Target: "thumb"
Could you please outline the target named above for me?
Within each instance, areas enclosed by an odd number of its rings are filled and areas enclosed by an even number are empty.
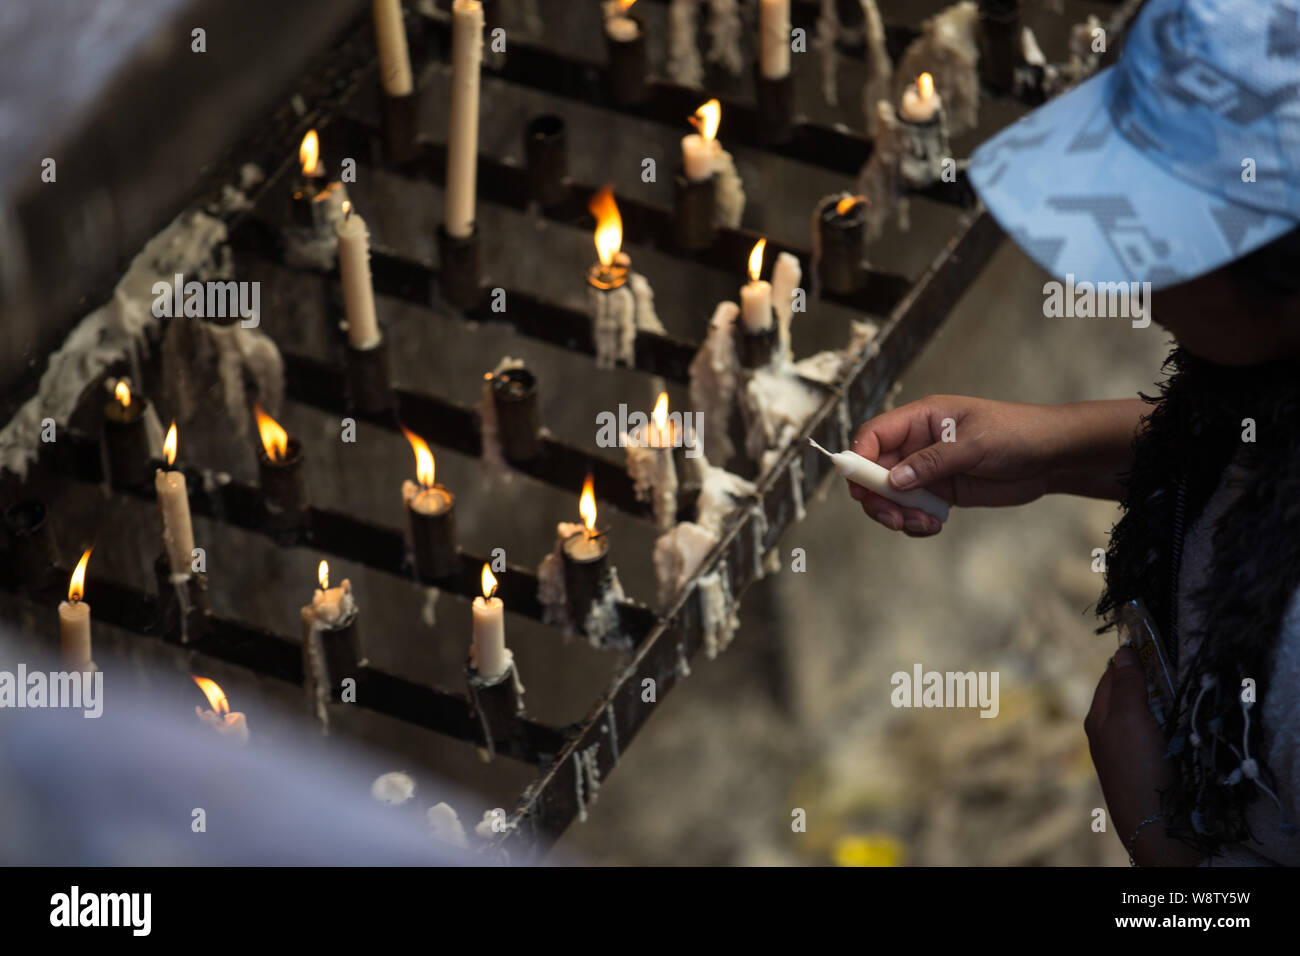
[[[1126,706],[1138,703],[1145,705],[1147,694],[1146,678],[1144,670],[1135,651],[1128,645],[1119,648],[1115,656],[1111,692],[1112,708],[1116,702]]]
[[[972,469],[979,461],[979,453],[970,443],[940,442],[926,447],[908,456],[890,470],[890,483],[899,490],[928,486],[939,480],[947,479]]]

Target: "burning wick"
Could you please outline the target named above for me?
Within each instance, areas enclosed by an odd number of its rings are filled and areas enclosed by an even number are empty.
[[[131,404],[131,391],[128,383],[124,379],[117,382],[114,393],[116,399],[124,409],[129,408]]]
[[[932,122],[942,107],[942,98],[935,92],[933,78],[929,72],[923,72],[917,79],[915,84],[904,90],[899,116],[904,120],[916,124],[922,124]]]
[[[949,503],[930,492],[923,489],[903,491],[894,488],[889,481],[889,470],[875,462],[850,451],[832,453],[810,438],[809,443],[831,459],[836,471],[851,482],[867,489],[898,504],[924,511],[942,522],[947,520],[949,513]]]
[[[772,288],[770,283],[760,279],[766,242],[764,237],[758,241],[751,252],[748,262],[749,282],[741,288],[741,319],[745,331],[752,334],[762,334],[767,332],[773,327]]]
[[[589,210],[597,222],[594,238],[598,261],[588,272],[588,282],[594,288],[605,291],[621,287],[627,280],[629,259],[620,253],[623,234],[622,220],[611,188],[607,186],[594,193],[589,203]]]
[[[349,579],[344,579],[338,586],[330,588],[329,566],[327,560],[321,560],[318,565],[318,576],[319,589],[314,592],[311,607],[311,611],[318,624],[325,629],[335,629],[350,623],[355,616],[357,609],[353,599],[351,583]]]
[[[858,195],[856,196],[846,196],[837,202],[835,208],[836,213],[840,216],[846,216],[856,205],[869,202],[865,196]]]
[[[202,723],[213,728],[220,735],[232,738],[242,745],[248,742],[249,732],[245,715],[239,712],[231,712],[226,696],[219,686],[213,680],[190,675],[205,695],[212,709],[205,710],[196,705],[196,714]]]
[[[309,129],[300,144],[299,155],[302,174],[304,178],[315,178],[321,175],[319,159],[319,139],[315,129]]]
[[[682,139],[683,170],[687,179],[693,182],[700,182],[713,176],[716,162],[722,150],[716,138],[720,122],[721,109],[719,100],[714,98],[699,107],[688,120],[699,132],[689,134]]]
[[[91,658],[91,618],[89,605],[81,600],[83,596],[86,568],[93,547],[83,553],[71,576],[68,591],[68,600],[61,602],[58,608],[62,659],[65,666],[71,669],[85,671],[93,669]]]
[[[352,203],[348,200],[344,200],[341,205],[345,221],[350,217],[352,210]]]
[[[272,418],[265,411],[259,404],[255,403],[254,409],[263,449],[269,461],[276,464],[284,463],[288,445],[288,437],[286,431]]]
[[[174,419],[171,423],[165,438],[163,448],[165,461],[169,467],[174,466],[178,449],[178,432]]]
[[[583,520],[587,539],[591,540],[599,534],[596,529],[597,507],[594,492],[594,481],[592,476],[589,472],[585,480],[579,503],[579,513]]]
[[[435,462],[428,445],[421,437],[400,425],[414,452],[416,460],[417,482],[404,480],[401,491],[414,550],[417,575],[424,581],[439,579],[458,572],[460,564],[454,522],[454,498],[449,490],[435,483]]]

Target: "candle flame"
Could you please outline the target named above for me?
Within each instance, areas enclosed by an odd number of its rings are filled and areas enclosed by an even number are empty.
[[[417,478],[420,485],[425,489],[434,487],[435,469],[435,461],[428,444],[420,437],[403,426],[401,426],[403,432],[413,449],[416,459]]]
[[[163,449],[165,460],[169,466],[174,465],[177,456],[178,446],[178,432],[174,419],[171,423],[165,438]]]
[[[655,427],[661,432],[667,427],[668,405],[668,397],[666,392],[660,392],[655,406],[652,415]]]
[[[586,478],[580,498],[579,511],[589,536],[595,532],[597,512],[594,490],[594,482],[592,477],[590,473]]]
[[[86,567],[93,548],[85,551],[71,575],[68,596],[70,601],[79,601],[83,596]]]
[[[482,590],[485,598],[489,599],[493,597],[498,586],[498,582],[491,570],[489,564],[485,563],[482,570],[481,579]]]
[[[218,714],[227,714],[230,709],[226,696],[219,686],[212,680],[191,675],[192,679],[196,682],[208,700],[214,712]]]
[[[928,72],[923,72],[917,79],[916,83],[920,96],[923,101],[928,100],[933,96],[934,90],[934,84],[932,75]]]
[[[299,156],[303,176],[313,176],[318,173],[319,151],[319,140],[315,129],[310,129],[304,136],[300,146]]]
[[[637,0],[618,0],[618,4],[621,12],[625,12],[632,7]]]
[[[273,462],[279,462],[283,460],[287,451],[288,437],[286,431],[272,418],[265,411],[260,405],[255,403],[254,410],[263,447],[269,459]]]
[[[687,119],[695,126],[706,141],[713,141],[716,137],[720,121],[721,106],[718,99],[713,98],[698,108],[693,116]]]
[[[748,272],[752,281],[758,281],[761,273],[764,252],[766,243],[766,239],[762,238],[756,244],[751,252],[748,262]]]
[[[847,196],[839,200],[836,206],[836,211],[840,216],[847,214],[852,208],[858,204],[867,201],[865,196],[858,195],[856,196]]]
[[[131,391],[129,385],[124,378],[117,382],[114,393],[116,399],[124,408],[130,406],[131,400]]]
[[[594,240],[601,266],[608,268],[612,263],[621,246],[623,229],[622,222],[612,191],[608,186],[594,193],[589,203],[589,209],[597,222]]]
[[[329,586],[329,566],[327,560],[320,560],[318,567],[318,581],[322,590],[327,590]]]
[[[350,200],[344,200],[341,204],[341,209],[344,214],[345,218],[349,216],[352,210],[352,204]]]

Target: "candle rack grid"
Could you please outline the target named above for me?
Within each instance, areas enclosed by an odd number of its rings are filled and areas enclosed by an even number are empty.
[[[575,724],[558,728],[519,714],[492,728],[494,739],[486,742],[467,693],[428,686],[363,665],[358,670],[360,707],[463,741],[491,744],[495,752],[539,768],[494,843],[513,860],[538,860],[585,810],[584,789],[613,768],[652,710],[641,699],[642,679],[654,678],[661,702],[706,640],[699,579],[720,573],[727,602],[735,603],[762,572],[763,559],[796,520],[796,501],[809,501],[834,474],[829,461],[808,447],[807,437],[833,448],[844,446],[847,423],[865,419],[881,409],[891,388],[991,258],[1004,236],[976,201],[964,176],[919,192],[949,210],[950,239],[916,282],[889,271],[869,270],[860,292],[821,298],[881,321],[871,347],[840,375],[802,431],[758,480],[755,495],[735,508],[704,564],[659,614],[632,600],[619,602],[613,644],[627,651],[607,689]],[[447,165],[446,145],[420,136],[410,159],[396,165],[384,161],[379,124],[359,117],[380,115],[369,18],[359,20],[301,87],[313,91],[306,114],[281,111],[214,169],[213,184],[253,157],[268,173],[263,186],[250,192],[251,206],[223,213],[236,263],[264,259],[292,272],[283,255],[281,229],[289,210],[271,191],[295,168],[298,141],[313,126],[332,152],[415,182],[442,183]],[[209,487],[194,474],[189,484],[194,514],[266,537],[277,546],[298,545],[405,580],[414,577],[403,532],[340,511],[308,506],[300,528],[269,529],[262,490],[239,480]],[[592,318],[542,289],[509,287],[509,312],[477,308],[450,312],[439,301],[440,269],[432,260],[375,242],[370,251],[375,292],[427,313],[428,322],[510,323],[519,334],[582,356],[596,353]],[[287,398],[327,413],[349,415],[394,433],[402,423],[436,446],[478,458],[483,442],[475,409],[427,390],[395,387],[391,410],[367,413],[349,405],[342,345],[326,360],[279,337]],[[609,104],[599,85],[601,66],[513,37],[507,55],[484,64],[484,75],[605,110],[611,123],[633,116],[675,129],[700,103],[702,91],[652,79],[650,101],[635,110]],[[872,140],[859,133],[798,120],[792,140],[781,146],[761,145],[753,104],[726,98],[727,142],[796,160],[838,175],[854,176],[871,153]],[[203,627],[182,643],[186,650],[293,684],[305,683],[299,639],[208,612]],[[649,505],[639,499],[622,463],[544,435],[538,457],[512,468],[531,479],[571,493],[591,471],[601,501],[640,521],[653,521]],[[618,195],[625,243],[716,270],[735,271],[760,235],[749,228],[720,229],[712,246],[700,252],[682,252],[673,240],[673,217],[668,207]],[[600,184],[565,179],[558,200],[538,209],[525,168],[479,153],[478,202],[589,229],[588,202]],[[120,583],[92,565],[89,574],[98,619],[153,640],[180,644],[183,638],[162,628],[164,598]],[[35,472],[95,485],[105,480],[98,431],[74,428],[45,450]],[[633,368],[639,373],[685,384],[700,343],[665,333],[638,333]],[[416,71],[443,56],[451,31],[445,19],[407,11]],[[535,574],[514,565],[499,577],[500,595],[511,613],[544,621]],[[437,582],[438,588],[469,598],[477,595],[484,556],[460,552],[458,572]],[[11,578],[4,586],[36,601],[56,601],[69,568],[41,569],[47,583],[25,589]],[[915,25],[888,25],[887,43],[894,57],[918,34]],[[768,249],[796,255],[807,276],[812,266],[811,250],[774,239]],[[812,29],[817,5],[796,0],[794,23]],[[313,275],[331,289],[330,308],[337,308],[337,272]],[[151,483],[113,491],[145,500],[154,497]],[[82,405],[102,393],[102,378],[84,392]]]

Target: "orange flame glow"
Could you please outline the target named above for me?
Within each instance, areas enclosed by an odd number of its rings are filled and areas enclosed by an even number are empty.
[[[836,213],[842,216],[846,214],[855,206],[866,201],[866,197],[860,195],[856,196],[847,196],[838,201],[836,208]]]
[[[131,400],[131,393],[129,385],[125,380],[119,380],[116,385],[114,394],[117,401],[125,408],[130,406]]]
[[[917,79],[916,83],[920,96],[922,100],[928,100],[934,95],[934,84],[932,75],[928,72],[923,72]]]
[[[721,108],[719,100],[715,98],[708,101],[697,109],[694,115],[688,119],[699,131],[706,141],[715,140],[720,123]]]
[[[422,438],[402,426],[402,430],[413,450],[416,458],[416,467],[418,483],[424,488],[432,488],[435,483],[435,465],[434,458],[428,445]]]
[[[485,598],[489,599],[493,597],[498,586],[498,582],[491,570],[489,564],[485,563],[482,570],[481,579],[482,590]]]
[[[318,567],[318,581],[321,589],[326,591],[329,587],[329,568],[327,560],[320,560]]]
[[[618,4],[621,12],[626,12],[637,0],[618,0]]]
[[[596,219],[597,223],[594,240],[601,266],[608,268],[612,263],[621,246],[623,230],[622,221],[612,191],[608,186],[593,194],[589,204],[589,210]]]
[[[93,548],[85,551],[75,568],[70,580],[68,595],[70,601],[80,601],[84,594],[84,586],[86,567]]]
[[[766,243],[766,239],[764,238],[758,241],[751,252],[748,262],[748,272],[752,281],[758,281],[761,275],[763,258]]]
[[[287,451],[288,439],[287,433],[275,420],[270,417],[260,405],[255,403],[254,409],[262,444],[269,459],[273,462],[278,462],[283,460]]]
[[[166,435],[163,447],[164,456],[167,463],[170,466],[174,465],[177,456],[178,448],[178,433],[175,421],[173,419]]]
[[[191,675],[206,697],[214,712],[218,714],[227,714],[230,710],[226,696],[219,686],[212,680]]]
[[[666,392],[661,392],[658,397],[657,401],[652,413],[655,428],[662,432],[666,429],[668,418],[668,397]]]
[[[579,511],[589,535],[593,534],[595,530],[597,512],[593,477],[588,473],[580,498]]]
[[[304,136],[300,146],[299,157],[303,176],[314,176],[318,174],[319,151],[319,140],[315,129],[310,129]]]

